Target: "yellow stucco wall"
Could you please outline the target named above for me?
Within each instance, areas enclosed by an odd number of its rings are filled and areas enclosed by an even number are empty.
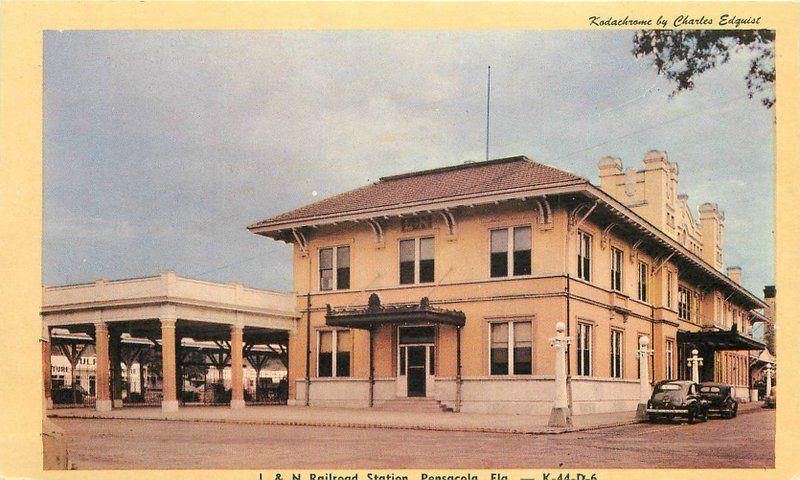
[[[554,207],[552,225],[540,225],[535,210],[522,202],[508,203],[458,210],[456,235],[448,234],[442,218],[434,214],[431,229],[402,233],[399,218],[385,220],[384,242],[378,244],[372,230],[366,223],[350,223],[321,227],[311,231],[307,255],[296,246],[294,274],[298,311],[306,312],[307,293],[311,292],[311,352],[310,377],[316,376],[316,331],[325,328],[325,308],[328,303],[333,307],[366,305],[370,293],[377,293],[384,304],[416,302],[428,296],[435,306],[464,312],[467,320],[462,333],[462,376],[467,377],[489,376],[489,322],[498,319],[530,319],[533,323],[533,375],[553,375],[553,352],[548,340],[555,334],[555,322],[567,320],[566,274],[570,274],[569,329],[574,339],[578,321],[593,324],[593,377],[610,376],[610,337],[612,328],[624,331],[623,379],[638,379],[636,353],[639,334],[652,337],[655,380],[664,378],[664,339],[676,339],[678,329],[696,332],[700,325],[679,320],[677,314],[678,282],[686,283],[675,264],[667,262],[648,279],[649,303],[637,301],[637,265],[639,260],[647,262],[652,272],[656,262],[644,249],[633,252],[631,242],[616,235],[613,229],[605,246],[601,245],[602,229],[588,220],[579,228],[592,235],[592,274],[590,283],[577,279],[577,233],[568,224],[568,205]],[[491,279],[489,272],[489,231],[495,227],[532,226],[532,275],[518,278]],[[399,286],[398,243],[401,239],[428,237],[435,238],[435,284]],[[320,247],[350,245],[350,291],[319,292],[318,260]],[[375,378],[391,378],[396,372],[396,329],[386,326],[377,330],[375,337]],[[437,377],[455,376],[455,328],[441,325],[437,335]],[[306,318],[304,313],[297,332],[290,340],[290,397],[295,398],[295,380],[306,376],[305,354]],[[353,377],[366,378],[369,374],[369,338],[366,330],[354,333],[351,373]],[[611,245],[624,250],[623,294],[610,292]],[[713,305],[712,293],[706,293],[700,312],[707,316]],[[668,270],[674,273],[670,306],[666,306]],[[569,360],[572,374],[577,373],[577,354],[574,342]],[[611,305],[624,306],[631,314],[612,313]],[[677,342],[673,360],[673,372],[677,372]]]

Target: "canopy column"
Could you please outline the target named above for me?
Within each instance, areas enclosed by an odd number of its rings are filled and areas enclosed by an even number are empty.
[[[109,332],[109,355],[111,383],[111,394],[112,406],[115,408],[122,408],[122,380],[121,357],[121,332],[112,327]]]
[[[108,328],[105,322],[97,322],[95,326],[96,373],[96,410],[101,411],[112,411],[112,403],[110,393],[110,373],[109,350],[109,333]]]
[[[369,336],[369,407],[374,407],[374,386],[375,382],[374,371],[374,333],[375,327],[371,325],[368,330]]]
[[[52,384],[51,361],[51,357],[52,351],[50,331],[48,327],[44,326],[41,342],[42,352],[42,370],[43,384],[44,408],[49,409],[53,408],[52,393]]]
[[[175,349],[176,333],[176,318],[161,318],[162,376],[163,399],[162,400],[162,411],[167,412],[174,412],[178,410],[178,404],[176,392],[176,353]]]
[[[456,399],[455,412],[460,414],[462,399],[462,359],[461,336],[461,326],[457,324],[456,329],[457,351],[456,358]]]
[[[243,384],[243,326],[233,325],[231,327],[231,400],[230,407],[233,409],[240,409],[245,407]]]

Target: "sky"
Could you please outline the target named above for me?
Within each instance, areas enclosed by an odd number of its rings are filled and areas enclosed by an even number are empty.
[[[763,285],[774,284],[774,112],[746,97],[747,52],[736,53],[729,63],[699,76],[694,90],[670,97],[671,87],[646,60],[632,56],[632,31],[561,32],[557,31],[447,32],[275,31],[219,32],[47,31],[44,37],[44,208],[43,279],[46,286],[145,276],[171,269],[184,276],[284,291],[292,290],[291,246],[249,233],[246,225],[376,180],[381,176],[484,159],[487,65],[492,67],[490,158],[521,154],[598,182],[597,161],[606,155],[622,158],[624,167],[640,167],[645,151],[665,150],[680,169],[678,191],[688,194],[691,209],[710,200],[726,213],[725,264],[742,266],[744,287],[761,296]]]

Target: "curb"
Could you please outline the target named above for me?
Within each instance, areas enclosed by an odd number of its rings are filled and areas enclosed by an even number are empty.
[[[411,430],[449,432],[506,434],[529,435],[551,435],[616,427],[635,424],[641,422],[636,420],[581,427],[549,428],[550,427],[525,429],[480,427],[456,427],[429,425],[408,425],[369,423],[332,422],[265,420],[229,419],[215,418],[204,419],[196,418],[155,417],[148,418],[107,415],[65,415],[57,413],[51,413],[46,416],[53,418],[80,419],[95,419],[149,421],[174,421],[204,423],[212,423],[250,425],[279,426],[326,427],[339,428],[372,429]]]

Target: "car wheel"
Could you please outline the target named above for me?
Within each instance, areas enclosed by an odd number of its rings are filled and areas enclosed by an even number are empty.
[[[696,411],[694,410],[690,410],[687,416],[687,420],[688,424],[692,424],[696,423]]]

